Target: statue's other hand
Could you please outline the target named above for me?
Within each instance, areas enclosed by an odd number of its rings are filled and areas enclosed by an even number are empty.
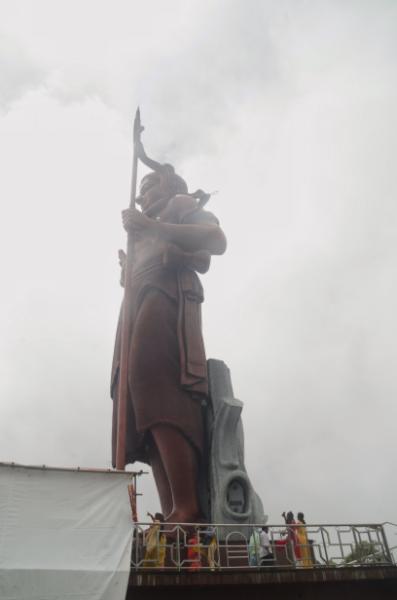
[[[121,268],[124,268],[126,263],[127,256],[124,250],[120,249],[118,251],[119,264]]]
[[[156,222],[142,214],[142,212],[134,208],[129,208],[122,211],[122,220],[124,228],[129,232],[133,233],[146,234],[150,234],[154,229],[156,225]]]
[[[191,263],[191,268],[202,274],[206,273],[209,269],[211,260],[211,256],[209,252],[205,250],[199,250],[192,254]]]

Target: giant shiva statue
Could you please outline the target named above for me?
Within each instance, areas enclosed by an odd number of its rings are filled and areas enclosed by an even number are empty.
[[[128,399],[126,409],[125,463],[144,462],[151,466],[157,487],[164,516],[168,522],[197,522],[202,517],[199,500],[198,485],[199,473],[205,450],[203,408],[206,404],[208,392],[207,365],[201,329],[201,304],[203,300],[203,289],[197,274],[206,272],[210,265],[211,255],[219,255],[225,252],[226,240],[216,217],[203,207],[209,196],[200,191],[189,195],[187,184],[169,164],[162,165],[148,158],[140,141],[135,145],[139,158],[153,170],[143,178],[136,201],[141,210],[133,207],[122,211],[123,226],[133,238],[133,256],[130,266],[130,292],[128,344]],[[113,417],[113,465],[116,461],[119,374],[122,321],[119,321],[113,362],[111,391],[114,404]],[[122,286],[126,280],[126,256],[121,250],[119,254],[122,268]]]

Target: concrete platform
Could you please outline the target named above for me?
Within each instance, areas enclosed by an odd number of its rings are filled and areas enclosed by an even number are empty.
[[[269,599],[286,600],[363,600],[367,599],[379,600],[388,599],[397,600],[397,567],[387,567],[367,566],[369,567],[264,570],[256,571],[238,570],[215,572],[206,571],[194,572],[131,572],[127,596],[127,600],[157,598],[194,600],[198,598],[208,600],[225,598],[243,600]]]

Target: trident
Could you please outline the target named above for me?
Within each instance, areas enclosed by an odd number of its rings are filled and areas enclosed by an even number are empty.
[[[127,249],[125,269],[124,290],[124,295],[122,315],[121,342],[121,348],[119,374],[118,399],[117,430],[116,459],[116,469],[124,470],[126,462],[126,442],[128,385],[129,333],[131,329],[131,310],[132,306],[131,287],[131,278],[134,249],[133,236],[128,232],[127,243]],[[132,175],[129,208],[135,208],[137,181],[137,177],[140,137],[144,128],[141,124],[139,106],[135,115],[133,131],[133,148]]]

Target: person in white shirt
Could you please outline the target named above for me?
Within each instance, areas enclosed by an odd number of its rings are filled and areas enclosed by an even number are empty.
[[[268,566],[274,563],[274,557],[269,536],[269,530],[267,526],[263,526],[259,534],[259,557],[261,566]]]

